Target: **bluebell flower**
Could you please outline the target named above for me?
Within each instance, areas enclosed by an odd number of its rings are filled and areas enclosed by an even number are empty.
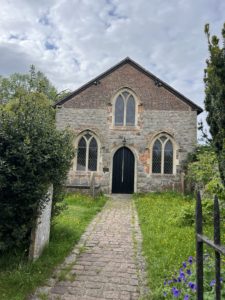
[[[165,293],[164,291],[163,296],[166,297],[167,295],[166,291]]]
[[[186,262],[183,262],[183,267],[186,268],[187,264],[186,266]]]
[[[167,282],[165,279],[164,283],[164,287],[167,283]]]
[[[173,281],[174,280],[169,280],[168,283],[169,286]]]
[[[188,294],[185,295],[183,300],[189,300],[190,299]]]

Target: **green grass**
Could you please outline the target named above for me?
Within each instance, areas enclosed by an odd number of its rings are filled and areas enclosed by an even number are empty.
[[[150,291],[149,299],[161,299],[161,290],[165,277],[178,270],[182,266],[182,262],[195,253],[195,235],[193,226],[178,226],[174,220],[174,217],[178,214],[180,209],[188,204],[190,200],[185,199],[182,195],[169,192],[163,193],[154,193],[143,195],[135,195],[135,202],[138,212],[141,229],[143,236],[143,250],[148,266],[148,280]]]
[[[69,207],[62,214],[57,217],[56,222],[51,231],[51,236],[49,245],[45,250],[42,256],[34,263],[28,263],[22,253],[9,253],[0,258],[0,300],[23,300],[40,285],[42,285],[51,275],[54,268],[62,262],[79,240],[86,227],[98,211],[99,212],[106,201],[104,197],[100,197],[94,200],[86,196],[73,194],[71,194],[66,197],[65,201]]]

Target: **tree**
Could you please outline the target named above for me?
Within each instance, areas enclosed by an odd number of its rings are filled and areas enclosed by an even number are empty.
[[[67,131],[58,131],[55,126],[53,107],[47,105],[47,99],[42,93],[30,92],[25,95],[13,103],[11,110],[6,106],[2,106],[0,110],[0,213],[0,251],[4,251],[21,246],[28,247],[30,240],[30,234],[39,209],[44,206],[47,200],[45,196],[49,186],[52,182],[58,189],[65,179],[70,166],[73,156],[72,135]],[[54,196],[53,212],[60,197]]]
[[[207,36],[208,42],[209,57],[206,62],[207,66],[205,70],[204,83],[205,81],[205,108],[208,113],[207,122],[209,125],[212,138],[212,144],[215,150],[216,155],[218,160],[220,176],[223,184],[225,187],[225,23],[222,30],[223,46],[220,46],[220,42],[217,36],[210,37],[209,24],[205,24],[205,32]]]
[[[25,74],[15,73],[8,77],[4,77],[0,76],[0,103],[5,103],[13,99],[17,99],[31,92],[43,93],[52,103],[56,101],[59,94],[54,86],[50,82],[48,79],[42,72],[38,71],[36,72],[34,65],[31,65],[30,69],[29,74]]]

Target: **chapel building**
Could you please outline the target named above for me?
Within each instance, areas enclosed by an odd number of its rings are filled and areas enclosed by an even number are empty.
[[[136,192],[161,191],[166,189],[181,190],[183,166],[189,153],[193,151],[196,145],[197,127],[197,115],[202,112],[201,108],[183,95],[129,58],[126,58],[119,63],[78,89],[56,104],[56,118],[57,128],[61,129],[70,128],[74,134],[74,141],[75,157],[66,184],[68,188],[86,190],[94,183],[96,189],[105,193],[121,193],[128,194]]]

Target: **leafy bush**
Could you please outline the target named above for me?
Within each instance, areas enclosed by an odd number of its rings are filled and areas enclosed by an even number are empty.
[[[187,202],[185,206],[181,207],[178,213],[174,214],[171,218],[171,222],[179,226],[193,226],[195,223],[195,201],[190,201],[192,202]],[[209,225],[213,224],[213,209],[214,203],[213,198],[211,199],[203,199],[202,201],[202,205],[203,223]],[[225,212],[225,208],[224,203],[220,201],[220,210],[221,220],[224,220]]]
[[[219,172],[218,163],[216,155],[212,148],[209,146],[199,146],[193,154],[189,158],[187,165],[187,172],[186,179],[189,185],[193,187],[194,191],[201,190],[203,195],[203,197],[210,198],[216,193],[220,199],[225,199],[225,190],[222,184]]]
[[[37,93],[29,93],[13,105],[13,109],[0,108],[0,151],[1,155],[0,160],[0,251],[6,250],[10,248],[23,246],[27,247],[29,243],[31,229],[38,213],[38,209],[43,208],[47,200],[45,196],[48,188],[51,183],[58,187],[61,185],[69,169],[73,155],[72,138],[71,134],[66,131],[58,131],[55,126],[53,109],[46,104],[48,102],[43,94]],[[53,212],[57,210],[56,208],[60,195],[54,197]]]

